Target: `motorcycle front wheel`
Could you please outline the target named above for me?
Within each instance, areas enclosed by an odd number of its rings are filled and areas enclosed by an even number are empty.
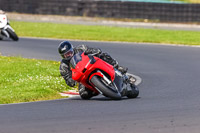
[[[13,39],[14,41],[18,41],[19,38],[18,37],[14,31],[9,28],[6,29],[6,30],[9,34],[12,40]]]
[[[112,85],[106,85],[101,77],[95,75],[95,77],[94,75],[91,79],[91,82],[98,90],[102,92],[104,96],[108,97],[115,100],[120,100],[121,98],[121,94],[116,90],[115,86],[111,84]]]

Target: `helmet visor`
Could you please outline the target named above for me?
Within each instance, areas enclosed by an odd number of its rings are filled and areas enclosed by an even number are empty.
[[[62,55],[63,58],[67,60],[71,59],[71,57],[72,57],[74,53],[72,48],[66,52]]]

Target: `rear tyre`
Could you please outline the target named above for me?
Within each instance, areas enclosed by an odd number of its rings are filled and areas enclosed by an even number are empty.
[[[133,84],[130,85],[132,90],[127,92],[127,97],[130,98],[134,98],[138,97],[139,94],[139,90],[137,86]]]
[[[112,99],[119,100],[121,99],[121,95],[116,89],[114,86],[115,85],[110,85],[108,86],[104,83],[102,78],[98,76],[93,76],[91,79],[92,84],[98,88],[98,90],[100,90],[103,94],[103,95]]]
[[[0,40],[3,40],[3,38],[0,32]]]
[[[6,29],[6,30],[9,34],[12,40],[13,39],[14,41],[18,41],[19,39],[15,32],[13,31],[9,28]]]

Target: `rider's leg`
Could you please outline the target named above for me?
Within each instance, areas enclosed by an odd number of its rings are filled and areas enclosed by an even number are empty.
[[[134,77],[132,76],[127,76],[125,77],[125,81],[127,85],[126,87],[122,87],[121,83],[119,81],[123,80],[121,76],[116,73],[115,77],[115,81],[114,81],[118,88],[120,93],[121,93],[122,97],[125,96],[130,97],[128,98],[133,98],[137,97],[138,93],[139,95],[139,90],[137,90],[137,86],[135,86],[135,81],[136,81]]]
[[[138,97],[139,93],[139,89],[138,88],[135,84],[136,80],[133,76],[129,76],[127,80],[128,85],[126,93],[126,96],[129,98],[134,98]]]

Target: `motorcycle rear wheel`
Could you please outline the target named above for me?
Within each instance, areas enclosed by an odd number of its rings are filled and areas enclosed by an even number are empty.
[[[109,85],[109,86],[104,83],[102,78],[98,76],[96,76],[96,75],[91,78],[91,83],[99,89],[97,90],[100,90],[103,94],[105,96],[115,100],[119,100],[121,99],[121,95],[116,89],[114,85]]]
[[[128,91],[127,97],[130,98],[134,98],[138,97],[139,93],[139,90],[137,86],[135,85],[131,85],[131,89],[132,89],[129,93]]]
[[[9,34],[12,40],[13,38],[14,41],[18,41],[19,38],[18,37],[15,32],[14,32],[9,28],[6,29],[6,30]]]

